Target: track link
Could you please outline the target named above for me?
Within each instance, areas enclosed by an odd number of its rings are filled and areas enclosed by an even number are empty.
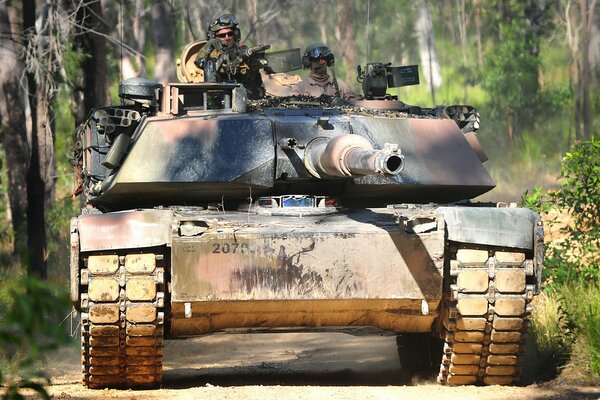
[[[81,346],[83,381],[84,385],[91,388],[135,388],[160,386],[162,379],[164,300],[164,267],[159,266],[163,258],[160,254],[147,253],[143,254],[111,255],[91,255],[84,260],[85,268],[81,270]]]
[[[444,347],[438,379],[438,383],[453,385],[480,384],[489,385],[518,383],[528,323],[527,318],[531,311],[529,304],[533,297],[534,287],[529,283],[533,278],[534,270],[532,260],[526,258],[525,253],[501,251],[493,248],[477,249],[459,248],[454,251],[449,264],[449,279],[446,286],[445,310],[442,315],[443,319],[442,339],[444,340]]]

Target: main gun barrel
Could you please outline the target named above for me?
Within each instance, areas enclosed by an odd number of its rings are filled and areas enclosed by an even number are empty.
[[[397,144],[385,144],[384,148],[376,150],[368,139],[362,136],[354,134],[346,134],[331,138],[327,137],[318,137],[309,142],[305,151],[304,164],[309,172],[317,178],[332,177],[354,177],[372,175],[393,176],[399,174],[404,166],[404,158]]]

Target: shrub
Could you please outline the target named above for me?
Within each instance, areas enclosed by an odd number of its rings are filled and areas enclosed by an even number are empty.
[[[531,338],[534,342],[533,350],[534,358],[529,363],[531,378],[525,383],[530,383],[534,381],[545,381],[555,378],[569,360],[573,346],[574,334],[572,322],[562,306],[562,299],[560,294],[555,291],[543,291],[534,301],[534,311],[531,318]]]
[[[600,275],[600,141],[593,140],[575,143],[562,160],[559,188],[546,193],[537,187],[532,193],[526,192],[523,197],[524,204],[543,214],[547,222],[546,229],[559,229],[559,238],[546,243],[547,249],[544,261],[545,289],[540,298],[548,300],[545,307],[534,310],[533,329],[537,339],[538,349],[549,367],[559,367],[564,354],[570,353],[572,365],[592,379],[600,374],[600,288],[598,282]]]
[[[43,398],[50,398],[42,385],[49,382],[49,378],[36,369],[36,362],[40,360],[45,353],[56,348],[69,340],[69,335],[60,325],[69,309],[69,298],[64,288],[54,287],[45,282],[33,278],[21,277],[22,278],[4,280],[0,286],[0,385],[6,389],[2,399],[16,399],[23,398],[19,391],[23,388],[33,389]]]
[[[585,375],[594,375],[597,377],[600,373],[600,320],[598,316],[600,312],[600,286],[596,283],[586,283],[582,284],[570,283],[555,288],[561,301],[561,307],[569,323],[569,332],[574,332],[574,342],[572,350],[572,359],[574,363],[581,363],[580,369],[584,369]]]
[[[546,215],[548,223],[547,228],[560,228],[561,239],[548,243],[545,261],[547,283],[577,281],[593,281],[600,278],[600,141],[592,139],[591,141],[579,142],[573,145],[570,152],[562,159],[559,189],[545,193],[536,188],[531,194],[525,193],[523,199],[524,204]],[[567,220],[561,219],[561,213],[569,215]],[[551,212],[558,209],[558,213]]]

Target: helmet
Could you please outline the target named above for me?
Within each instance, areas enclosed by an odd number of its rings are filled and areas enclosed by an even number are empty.
[[[321,57],[325,59],[328,67],[333,66],[335,61],[334,56],[328,46],[321,42],[315,42],[307,46],[302,57],[302,63],[304,68],[310,68],[310,63],[311,59],[317,59]]]
[[[216,32],[222,29],[228,28],[232,29],[234,34],[234,38],[237,43],[241,38],[241,33],[238,27],[239,24],[237,19],[234,15],[230,14],[224,14],[210,22],[207,31],[207,39],[211,39],[216,37]]]

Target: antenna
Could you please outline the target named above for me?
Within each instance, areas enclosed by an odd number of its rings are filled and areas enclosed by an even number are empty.
[[[120,81],[123,81],[123,29],[124,31],[123,22],[123,0],[119,1],[119,3],[120,13],[119,11],[120,27],[120,77]]]

